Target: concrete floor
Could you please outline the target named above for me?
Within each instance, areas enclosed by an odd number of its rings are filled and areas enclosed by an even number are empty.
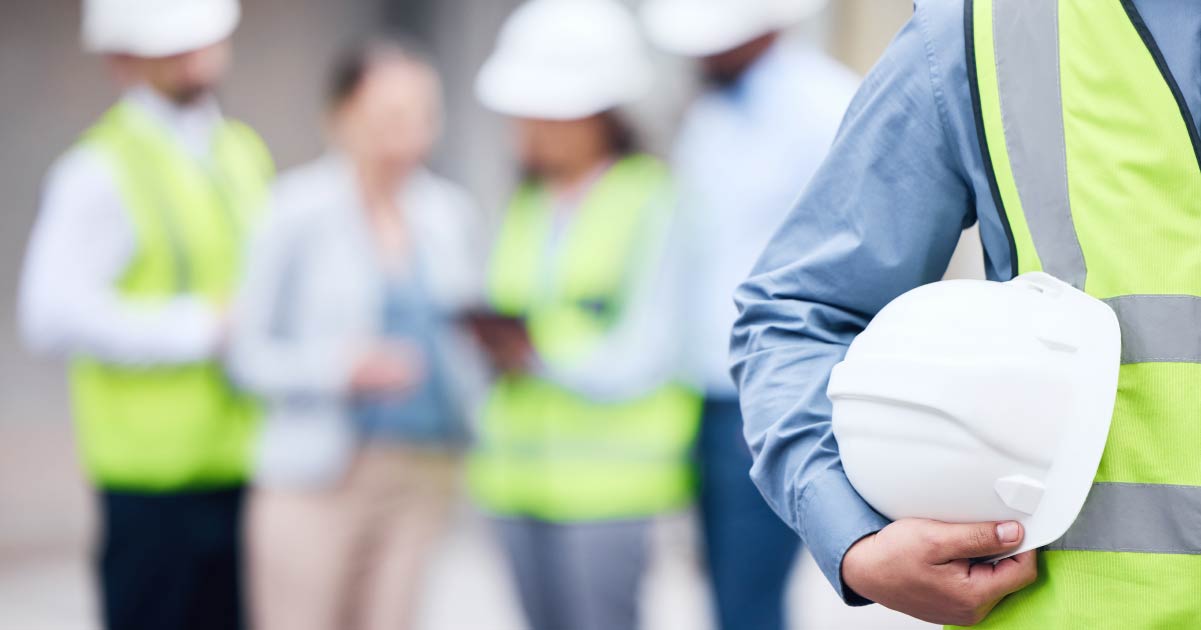
[[[81,483],[67,426],[7,425],[0,424],[0,630],[96,630],[87,565],[88,543],[91,529],[90,500],[86,487]],[[522,624],[501,561],[481,519],[464,504],[436,555],[418,630],[520,630]],[[643,595],[647,630],[704,630],[711,627],[701,570],[695,551],[697,538],[690,518],[680,517],[661,522],[655,534],[655,561]],[[851,610],[840,603],[807,555],[800,563],[789,593],[794,628],[813,630],[907,630],[932,627],[876,606]]]

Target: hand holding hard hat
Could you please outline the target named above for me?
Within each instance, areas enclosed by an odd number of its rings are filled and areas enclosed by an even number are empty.
[[[982,621],[1003,598],[1032,584],[1038,577],[1036,552],[1030,551],[995,562],[975,562],[972,558],[1005,553],[1019,545],[1022,538],[1021,526],[1017,522],[999,523],[954,524],[921,519],[904,519],[892,523],[879,532],[859,540],[848,549],[842,560],[841,575],[848,590],[875,603],[925,621],[941,625],[972,626]]]
[[[1001,557],[1047,545],[1063,535],[1077,517],[1091,488],[1106,442],[1117,389],[1121,344],[1117,317],[1107,305],[1048,275],[1033,272],[1006,283],[960,280],[930,284],[905,294],[884,308],[851,346],[844,362],[834,368],[828,390],[833,406],[833,428],[847,476],[860,495],[879,512],[890,519],[923,518],[953,523],[1017,520],[1025,528],[1025,541]]]

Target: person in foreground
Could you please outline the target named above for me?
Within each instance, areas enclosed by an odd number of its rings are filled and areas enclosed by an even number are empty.
[[[438,135],[441,121],[440,81],[430,64],[391,39],[373,38],[347,52],[336,65],[330,85],[330,151],[326,156],[282,175],[273,193],[268,220],[254,241],[232,323],[231,373],[268,403],[269,413],[257,454],[248,530],[253,619],[260,630],[400,630],[413,624],[426,560],[442,530],[454,495],[472,396],[470,382],[474,354],[454,325],[456,315],[480,299],[483,266],[476,256],[482,219],[465,191],[425,169],[424,163]]]
[[[928,621],[992,628],[1184,628],[1201,624],[1196,586],[1201,580],[1201,539],[1195,534],[1201,501],[1196,394],[1201,383],[1201,324],[1195,304],[1201,297],[1201,244],[1196,221],[1201,214],[1201,7],[1185,0],[1088,1],[959,0],[921,3],[855,98],[828,159],[735,297],[741,313],[733,334],[733,371],[742,396],[746,436],[756,457],[752,476],[776,511],[803,537],[832,586],[852,606],[875,602]],[[1016,523],[949,524],[913,518],[889,523],[858,496],[842,470],[825,391],[831,369],[876,312],[898,295],[941,277],[963,228],[979,222],[989,280],[1004,280],[1029,271],[1045,271],[1113,305],[1124,333],[1120,387],[1109,440],[1086,509],[1063,539],[1037,552],[1029,552],[994,565],[970,560],[1016,549],[1024,533]]]
[[[230,62],[230,38],[241,10],[236,0],[187,0],[149,5],[128,0],[90,0],[84,3],[84,40],[89,50],[106,56],[126,93],[52,170],[27,256],[20,305],[24,335],[33,349],[69,358],[72,399],[84,466],[98,489],[101,531],[99,561],[103,624],[110,629],[232,630],[243,627],[240,579],[240,524],[249,450],[258,415],[253,401],[229,385],[219,360],[226,340],[225,310],[239,276],[242,247],[262,204],[273,169],[270,157],[254,131],[224,117],[213,94]]]

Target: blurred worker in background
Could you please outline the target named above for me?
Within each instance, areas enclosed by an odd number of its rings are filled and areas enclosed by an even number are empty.
[[[810,45],[787,40],[781,31],[821,8],[822,0],[650,0],[643,8],[644,23],[653,42],[667,51],[699,60],[708,87],[686,114],[674,154],[688,254],[691,347],[705,384],[706,397],[698,447],[701,520],[720,627],[724,629],[778,630],[784,628],[784,593],[800,542],[795,533],[774,514],[750,480],[751,456],[743,435],[738,395],[727,369],[728,333],[737,314],[731,297],[791,205],[823,160],[858,82],[854,75]]]
[[[465,191],[425,169],[424,164],[439,134],[442,114],[439,78],[431,65],[398,43],[376,38],[349,52],[335,67],[330,89],[330,151],[326,156],[283,175],[274,192],[270,217],[254,245],[233,323],[232,368],[239,381],[268,401],[270,411],[259,451],[249,530],[253,615],[259,630],[395,630],[411,627],[426,557],[443,528],[456,485],[472,395],[464,376],[475,372],[468,340],[456,334],[455,316],[482,296],[483,263],[477,260],[482,219]]]
[[[518,8],[502,29],[497,48],[480,73],[476,91],[487,107],[515,119],[526,178],[508,207],[492,259],[488,292],[497,318],[481,335],[502,373],[491,391],[471,472],[474,492],[493,515],[513,569],[525,613],[533,630],[612,630],[638,627],[638,588],[647,566],[650,518],[687,505],[693,496],[688,455],[697,425],[698,399],[690,389],[673,383],[677,316],[655,302],[668,292],[647,289],[663,278],[660,263],[673,205],[666,166],[634,149],[633,135],[615,109],[641,98],[650,88],[649,68],[634,18],[614,0],[534,0]]]
[[[74,409],[85,467],[99,490],[101,539],[98,557],[105,625],[114,629],[241,629],[239,526],[249,449],[256,422],[256,406],[231,388],[217,360],[225,340],[225,308],[239,273],[244,238],[261,203],[273,168],[264,146],[249,128],[224,118],[212,94],[230,62],[229,38],[240,18],[237,0],[179,0],[150,4],[133,0],[90,0],[84,3],[83,42],[89,51],[107,56],[127,92],[51,171],[27,258],[20,305],[24,336],[35,350],[69,358]]]
[[[1201,4],[1187,0],[1067,1],[954,0],[917,2],[915,14],[877,64],[852,105],[829,157],[770,243],[752,275],[737,293],[741,313],[732,341],[749,437],[756,453],[754,479],[779,513],[801,532],[830,583],[849,604],[876,602],[928,621],[998,628],[1196,628],[1201,612],[1196,586],[1201,580],[1199,428],[1196,397],[1201,385],[1201,264],[1198,225],[1201,202]],[[941,279],[964,228],[978,221],[990,281],[1042,270],[1110,304],[1120,323],[1123,344],[1117,401],[1104,455],[1084,511],[1062,540],[994,567],[972,559],[1008,553],[1020,546],[1024,531],[1018,522],[954,524],[911,518],[890,523],[861,499],[844,472],[832,426],[827,381],[852,340],[885,305],[906,291]],[[1066,316],[1038,324],[1070,331],[1074,322]],[[779,163],[777,173],[796,173],[796,164]],[[1062,438],[1046,434],[1048,446]]]

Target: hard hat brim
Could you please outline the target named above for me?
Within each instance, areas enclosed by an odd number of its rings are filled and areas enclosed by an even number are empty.
[[[633,66],[621,76],[602,81],[577,74],[559,73],[501,56],[495,56],[486,62],[477,79],[475,89],[480,102],[492,111],[511,117],[553,120],[574,120],[586,118],[616,108],[632,104],[645,96],[650,87],[649,72]]]
[[[124,54],[145,58],[162,58],[199,50],[232,37],[241,19],[241,7],[237,1],[211,1],[207,2],[179,2],[169,10],[164,10],[153,19],[135,19],[117,29],[107,28],[108,24],[97,25],[85,23],[83,35],[84,51],[95,54]]]
[[[1121,359],[1121,329],[1110,306],[1046,274],[1032,272],[1007,283],[961,280],[936,283],[910,291],[885,307],[851,346],[844,362],[834,368],[827,391],[834,406],[833,427],[848,478],[868,503],[887,518],[929,518],[951,522],[1018,520],[1026,528],[1022,545],[1007,556],[1050,544],[1064,535],[1082,511],[1104,452],[1115,403]]]
[[[710,6],[685,0],[653,0],[642,7],[642,18],[648,38],[655,45],[666,52],[687,57],[705,57],[726,52],[772,31],[784,29],[821,11],[829,0],[796,0],[785,9],[769,15],[752,12],[737,3]]]

